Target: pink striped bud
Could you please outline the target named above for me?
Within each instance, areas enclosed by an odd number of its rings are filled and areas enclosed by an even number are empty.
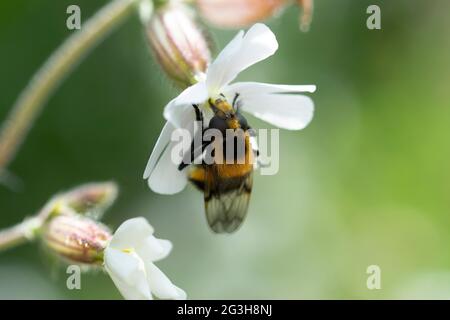
[[[196,5],[204,18],[213,25],[223,28],[238,28],[247,27],[255,23],[266,20],[277,15],[287,6],[293,2],[292,0],[195,0]],[[312,20],[313,6],[313,0],[296,0],[296,2],[301,9],[301,13],[299,19],[299,23],[301,31],[307,31]]]
[[[147,37],[159,63],[168,76],[173,80],[181,87],[187,87],[197,82],[199,77],[205,72],[211,60],[210,44],[204,30],[199,25],[196,20],[193,12],[187,7],[181,3],[173,1],[158,7],[146,25]]]
[[[271,17],[281,11],[289,1],[283,0],[195,0],[198,7],[203,17],[208,20],[208,22],[219,27],[228,28],[237,28],[249,26],[257,22],[265,20]]]
[[[71,262],[95,265],[103,264],[103,252],[111,238],[111,232],[107,227],[100,223],[84,216],[76,214],[61,214],[50,219],[48,223],[43,227],[42,238],[46,248]]]

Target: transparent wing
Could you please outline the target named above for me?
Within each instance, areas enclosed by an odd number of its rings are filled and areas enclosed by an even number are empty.
[[[207,220],[210,227],[215,233],[232,233],[238,229],[246,217],[252,188],[253,172],[250,172],[247,176],[239,179],[227,180],[220,180],[215,177],[206,180],[205,187],[205,208]],[[207,168],[206,171],[212,171],[212,168]]]

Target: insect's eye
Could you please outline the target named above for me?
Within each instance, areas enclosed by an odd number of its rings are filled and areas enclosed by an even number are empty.
[[[218,116],[213,116],[210,121],[209,124],[209,128],[213,128],[219,130],[224,133],[228,127],[226,120]]]
[[[246,130],[250,127],[248,127],[248,123],[246,119],[242,114],[238,113],[236,113],[236,116],[242,129],[245,130]]]

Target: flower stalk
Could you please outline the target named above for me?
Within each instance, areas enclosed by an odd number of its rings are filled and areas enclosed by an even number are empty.
[[[19,245],[35,238],[36,230],[39,230],[42,225],[44,219],[37,217],[24,220],[23,222],[19,224],[4,230],[0,231],[0,251],[8,249]]]
[[[304,32],[308,32],[312,21],[314,8],[314,4],[313,0],[297,0],[297,2],[302,11],[300,15],[299,22],[299,26],[300,30]]]
[[[92,48],[107,34],[124,19],[127,15],[131,13],[137,0],[113,0],[104,7],[82,26],[82,29],[73,34],[54,52],[32,78],[27,86],[19,96],[6,120],[0,130],[0,175],[10,163],[26,136],[49,97],[64,78],[72,71],[74,67],[85,55]]]

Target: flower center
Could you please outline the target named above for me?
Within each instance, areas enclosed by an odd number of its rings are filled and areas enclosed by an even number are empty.
[[[132,254],[134,251],[134,249],[132,248],[125,248],[121,250],[123,252],[128,254]]]

